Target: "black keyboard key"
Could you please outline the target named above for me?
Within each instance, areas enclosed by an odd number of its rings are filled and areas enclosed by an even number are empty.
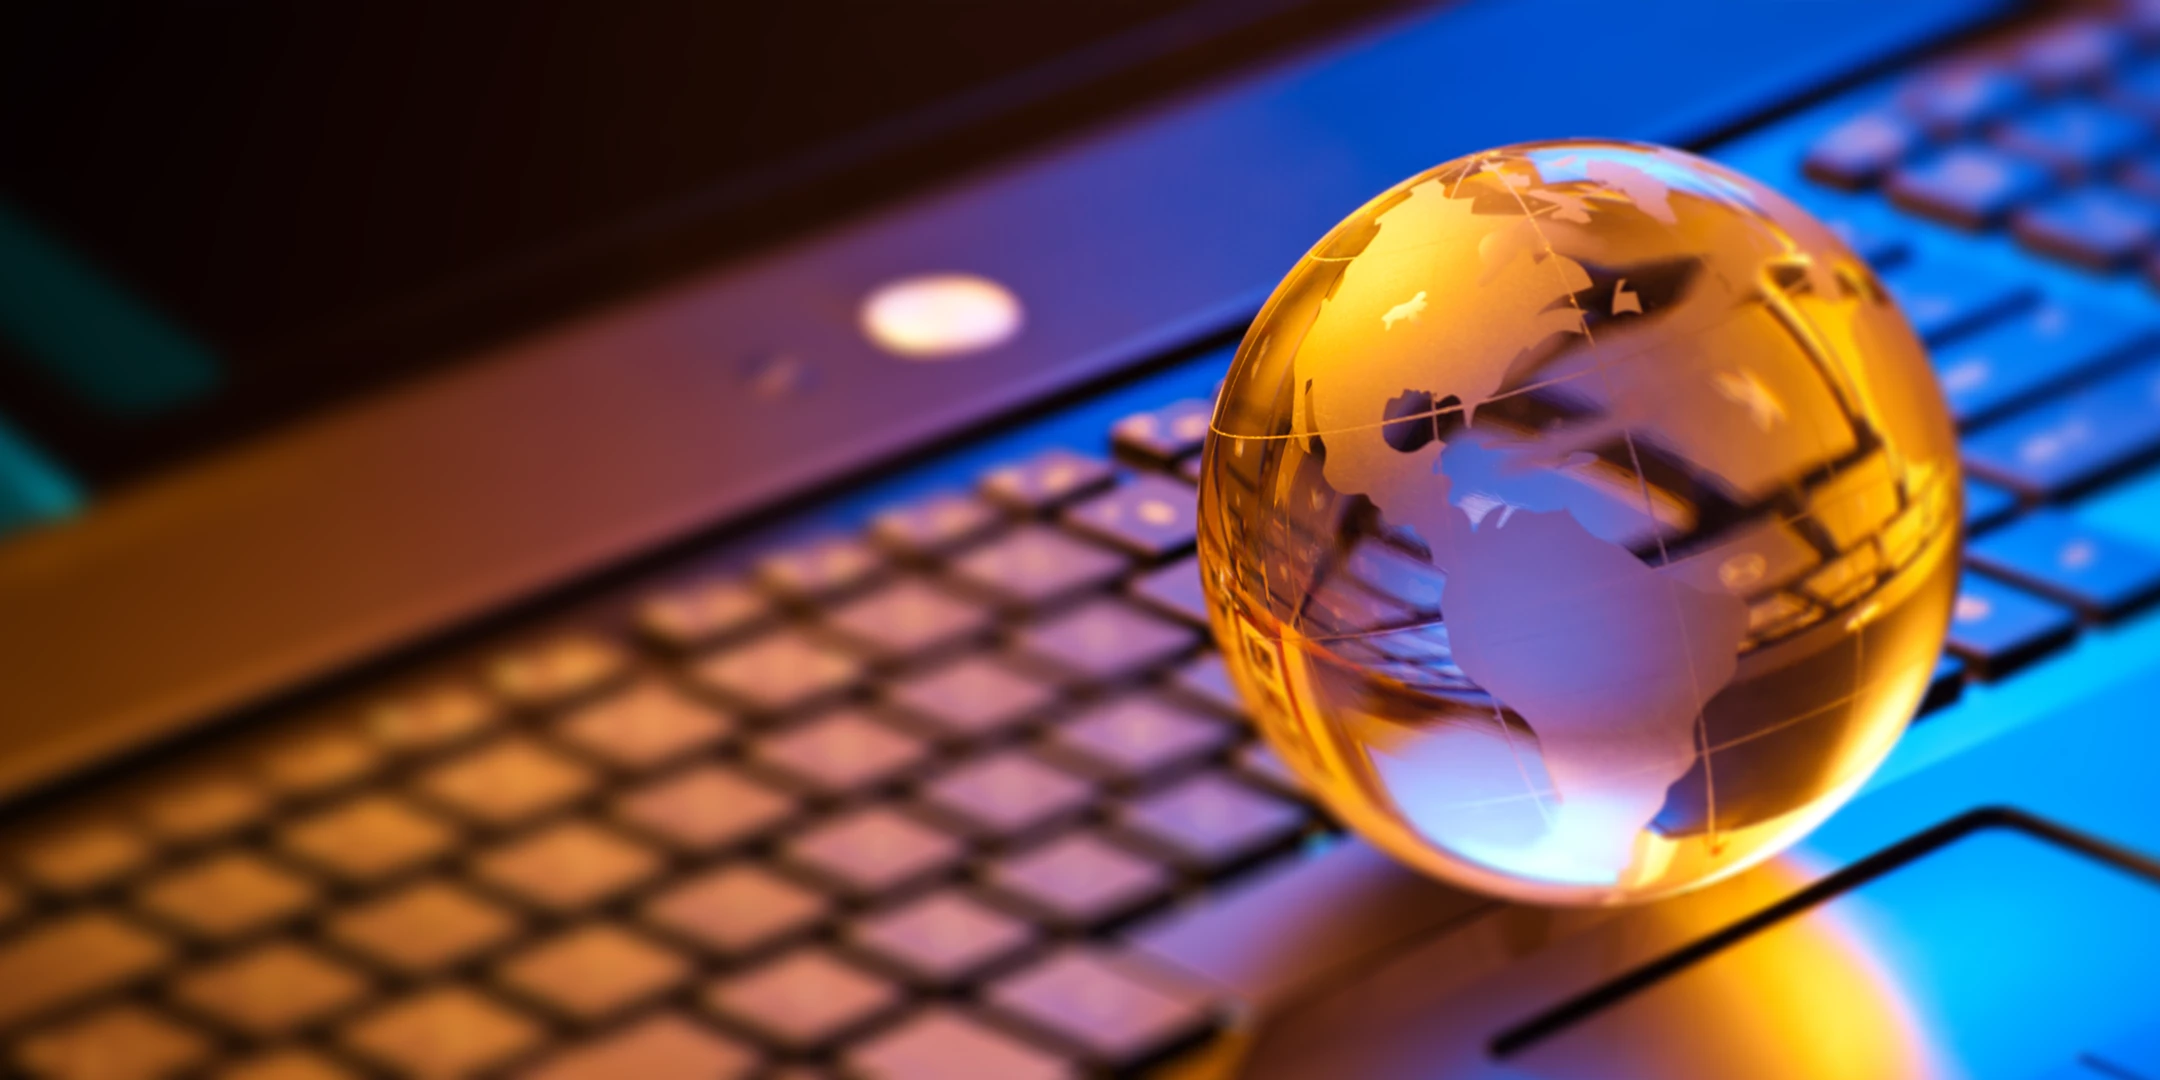
[[[1120,964],[1106,954],[1081,946],[1073,946],[991,985],[985,1001],[1005,1016],[1072,1046],[1100,1065],[1112,1068],[1129,1068],[1199,1036],[1214,1024],[1213,1004],[1195,989],[1144,976],[1137,968]]]
[[[1233,728],[1220,720],[1177,706],[1153,694],[1135,694],[1097,703],[1076,716],[1057,724],[1048,736],[1047,749],[1091,775],[1116,783],[1137,783],[1195,765],[1223,751],[1236,737]]]
[[[2053,499],[2083,489],[2160,453],[2160,358],[2147,360],[2066,395],[2047,401],[1987,428],[1966,440],[1964,456],[1970,471],[2029,497]]]
[[[1848,119],[1818,138],[1809,149],[1804,160],[1804,169],[1810,177],[1824,183],[1851,189],[1863,188],[1876,182],[1921,143],[1920,133],[1910,121],[1890,113],[1870,112]]]
[[[810,705],[845,692],[866,676],[862,663],[857,659],[790,626],[698,660],[689,675],[698,684],[750,709],[765,712],[783,712]]]
[[[910,675],[892,683],[886,699],[902,716],[935,738],[950,741],[965,741],[1003,732],[1030,721],[1058,700],[1056,688],[988,657],[970,656],[934,670]]]
[[[1045,451],[1024,461],[995,469],[982,478],[980,489],[986,497],[1011,508],[1030,513],[1042,512],[1109,485],[1116,474],[1108,461],[1061,448]]]
[[[2160,555],[2050,509],[2033,513],[1972,543],[1967,550],[1967,558],[1977,568],[2070,604],[2090,618],[2113,619],[2160,596]]]
[[[854,709],[844,709],[756,741],[750,749],[751,761],[821,795],[840,797],[867,791],[903,776],[926,760],[930,750],[924,741],[901,732]]]
[[[2129,56],[2135,43],[2126,29],[2099,19],[2074,19],[2050,27],[2031,37],[2017,49],[2014,59],[2015,66],[2037,86],[2049,90],[2060,90],[2101,80],[2113,73]]]
[[[1121,808],[1115,818],[1124,830],[1138,841],[1191,868],[1205,872],[1219,871],[1295,839],[1306,820],[1303,807],[1252,788],[1216,771],[1196,775],[1169,788],[1138,798]]]
[[[1941,67],[1916,75],[1901,90],[1896,101],[1902,112],[1936,135],[1954,135],[2019,108],[2030,100],[2031,90],[2022,77],[1998,67],[1970,63]]]
[[[1174,672],[1169,684],[1180,693],[1207,705],[1227,715],[1240,717],[1244,715],[1245,703],[1229,676],[1225,663],[1220,655],[1211,652],[1196,657],[1182,665]]]
[[[1124,573],[1128,565],[1126,558],[1100,546],[1070,537],[1046,526],[1029,523],[960,556],[948,566],[955,582],[1008,608],[1022,609],[1038,607],[1105,586]]]
[[[926,559],[947,554],[992,533],[1006,519],[998,509],[976,496],[962,492],[943,492],[879,513],[873,520],[870,530],[872,538],[886,548],[905,556]]]
[[[2132,115],[2083,100],[2067,100],[2011,119],[1995,131],[1995,140],[2003,149],[2070,177],[2093,175],[2129,155],[2148,139],[2144,125]]]
[[[1962,696],[1967,666],[1963,660],[1954,654],[1946,654],[1939,659],[1917,711],[1917,716],[1924,716],[1952,704]]]
[[[1113,444],[1119,449],[1153,462],[1169,463],[1199,450],[1203,445],[1211,423],[1213,404],[1199,399],[1187,399],[1171,403],[1158,409],[1129,416],[1117,422],[1112,429]]]
[[[1966,573],[1952,613],[1947,647],[1966,661],[1980,678],[1997,679],[2071,642],[2077,631],[2076,617],[2069,609],[1981,575]]]
[[[1075,678],[1095,682],[1123,679],[1166,662],[1195,647],[1201,638],[1192,628],[1148,613],[1121,600],[1102,598],[1050,619],[1022,628],[1014,637],[1020,655]]]
[[[1964,482],[1965,492],[1965,522],[1968,532],[1977,533],[2011,518],[2018,511],[2018,500],[2014,494],[2001,486],[1967,476]]]
[[[662,592],[646,601],[637,611],[638,626],[647,636],[667,647],[686,650],[709,645],[763,625],[772,616],[771,602],[746,583],[732,578],[721,578],[691,583]]]
[[[825,820],[784,842],[781,856],[803,871],[857,897],[871,897],[944,873],[961,859],[964,850],[958,840],[885,805],[871,805]]]
[[[1062,514],[1066,525],[1149,560],[1159,560],[1194,547],[1197,524],[1197,492],[1186,483],[1153,474],[1140,475],[1110,491],[1069,508]]]
[[[2030,250],[2089,269],[2104,271],[2130,266],[2153,247],[2160,234],[2160,209],[2148,201],[2112,188],[2087,187],[2012,213],[2012,233]]]
[[[1168,897],[1175,883],[1166,867],[1086,830],[1069,832],[1058,839],[1020,854],[1006,855],[992,862],[983,873],[984,883],[1000,897],[1041,920],[1063,928],[1087,930],[1124,917]]]
[[[844,535],[830,535],[800,542],[769,554],[759,560],[754,570],[759,583],[784,598],[806,602],[832,598],[867,584],[885,569],[886,561],[879,551],[861,538]]]
[[[1915,213],[1966,229],[1982,229],[1997,223],[2014,208],[2043,194],[2053,183],[2046,167],[2000,150],[1977,146],[1959,146],[1896,169],[1885,188],[1894,203]]]
[[[919,793],[928,813],[958,831],[983,839],[1011,840],[1082,813],[1093,799],[1092,785],[1045,762],[1029,748],[1008,748],[960,764],[923,784]]]
[[[2036,302],[2039,293],[2030,283],[1966,265],[1953,264],[1938,260],[1919,260],[1902,266],[1885,277],[1885,284],[1920,337],[1931,346]]]
[[[954,595],[918,577],[904,577],[844,603],[826,615],[826,623],[839,637],[878,660],[889,662],[918,657],[982,635],[992,627],[995,618],[988,608]]]
[[[961,983],[1010,958],[1034,942],[1036,933],[1022,921],[992,908],[956,889],[937,891],[896,908],[872,914],[846,929],[843,939],[875,961],[913,983],[930,987],[946,987]]]
[[[1129,587],[1130,593],[1137,599],[1157,610],[1204,627],[1208,624],[1209,616],[1197,557],[1188,557],[1137,577]]]
[[[2160,337],[2160,321],[2146,314],[2131,315],[2114,308],[2051,299],[2037,306],[1999,320],[1936,351],[1934,363],[1953,416],[1961,425],[1971,425],[2033,402],[2046,391],[2079,378]]]
[[[947,1005],[931,1005],[847,1050],[842,1060],[849,1076],[873,1077],[877,1080],[952,1080],[961,1075],[1002,1080],[1069,1080],[1078,1074],[1069,1064],[1037,1047],[1026,1044]]]

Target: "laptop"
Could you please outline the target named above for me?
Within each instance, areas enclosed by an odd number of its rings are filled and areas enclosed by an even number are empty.
[[[2160,245],[2160,8],[1973,0],[1546,0],[688,5],[279,5],[22,6],[0,23],[0,1018],[0,1072],[55,1078],[674,1077],[2160,1077],[2160,799],[2153,781],[2160,620],[2160,316],[2145,262]],[[1367,197],[1428,166],[1490,145],[1573,134],[1654,140],[1695,149],[1794,195],[1868,259],[1930,346],[1967,461],[1967,564],[1946,653],[1920,717],[1856,799],[1784,857],[1724,883],[1641,908],[1544,910],[1472,895],[1404,870],[1343,829],[1249,730],[1208,634],[1194,553],[1193,486],[1214,392],[1247,321],[1304,248]]]

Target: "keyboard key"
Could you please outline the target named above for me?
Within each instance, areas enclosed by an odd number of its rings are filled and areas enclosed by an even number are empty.
[[[1197,557],[1188,557],[1137,577],[1129,587],[1129,592],[1137,599],[1158,611],[1203,627],[1208,625],[1209,616]]]
[[[2067,177],[2093,175],[2128,155],[2148,139],[2143,124],[2132,115],[2083,100],[2066,100],[2014,117],[1996,129],[1994,137],[1998,145],[2009,152],[2041,164]]]
[[[2076,19],[2057,24],[2028,37],[2015,52],[2014,62],[2018,70],[2036,85],[2047,90],[2060,90],[2100,80],[2112,74],[2128,57],[2133,44],[2130,35],[2122,28],[2098,19]]]
[[[845,941],[915,983],[935,987],[953,986],[1012,956],[1033,942],[1035,934],[1021,921],[990,908],[960,892],[948,889],[866,917],[848,928]]]
[[[661,645],[680,650],[690,650],[733,638],[765,624],[773,615],[771,604],[763,595],[735,578],[715,578],[684,585],[651,597],[637,609],[637,624],[644,634]]]
[[[245,1059],[215,1073],[216,1080],[358,1080],[358,1075],[309,1050],[289,1048],[269,1052]]]
[[[139,828],[121,819],[88,815],[62,818],[35,826],[10,845],[13,861],[30,881],[50,891],[69,894],[86,892],[117,882],[147,865],[154,850]]]
[[[1110,484],[1116,474],[1108,462],[1061,448],[1045,451],[1024,461],[993,470],[983,478],[980,487],[985,496],[1010,508],[1029,513],[1040,513]]]
[[[1838,216],[1825,219],[1825,224],[1860,258],[1878,270],[1898,264],[1910,254],[1910,240],[1898,227],[1885,219],[1888,215],[1864,215],[1840,212]]]
[[[452,985],[429,988],[377,1010],[344,1028],[342,1041],[350,1050],[397,1074],[421,1077],[465,1077],[497,1067],[539,1045],[545,1036],[541,1028],[527,1017],[466,987]]]
[[[1240,718],[1244,717],[1245,703],[1230,678],[1221,656],[1210,651],[1179,666],[1173,674],[1170,685],[1185,696],[1202,703],[1226,715]]]
[[[1225,749],[1236,738],[1232,728],[1220,721],[1172,704],[1153,694],[1134,694],[1095,704],[1080,714],[1053,727],[1045,744],[1049,751],[1088,774],[1115,783],[1134,784],[1198,764]]]
[[[1194,547],[1197,525],[1197,494],[1190,485],[1154,474],[1145,474],[1064,510],[1061,518],[1069,527],[1148,560],[1159,560]]]
[[[1113,425],[1111,432],[1113,444],[1118,449],[1153,462],[1168,463],[1198,451],[1204,443],[1213,415],[1213,402],[1197,399],[1184,399],[1154,410],[1127,416]]]
[[[187,844],[215,840],[263,820],[269,811],[272,800],[258,781],[231,770],[199,769],[157,779],[137,803],[139,820],[151,834],[168,843]]]
[[[12,1026],[38,1015],[129,984],[161,969],[173,955],[167,941],[109,913],[94,911],[66,914],[35,924],[0,945],[0,1026]]]
[[[420,789],[434,800],[481,824],[501,827],[522,823],[581,800],[598,784],[592,770],[525,737],[507,737],[430,770],[421,777]]]
[[[657,853],[615,832],[587,822],[570,820],[479,855],[472,866],[477,879],[535,906],[558,912],[586,909],[611,899],[655,877],[663,867]]]
[[[2090,304],[2052,300],[1999,320],[1936,351],[1936,369],[1954,417],[1962,426],[1981,422],[2039,399],[2045,391],[2074,380],[2160,337],[2160,321]]]
[[[798,628],[784,628],[727,649],[697,662],[690,671],[697,683],[749,709],[772,714],[800,709],[834,698],[855,686],[866,674],[861,662],[839,650],[814,640]]]
[[[1922,717],[1953,704],[1961,697],[1966,679],[1967,666],[1963,660],[1955,655],[1946,655],[1938,660],[1927,689],[1917,710],[1917,716]]]
[[[1903,113],[1937,136],[1955,135],[2024,105],[2032,95],[2024,79],[2002,68],[1974,63],[1962,63],[1934,68],[1911,78],[1898,94],[1897,104]]]
[[[212,1045],[201,1033],[137,1004],[119,1004],[26,1038],[15,1053],[18,1064],[28,1074],[53,1080],[149,1080],[180,1075],[210,1057]]]
[[[495,726],[502,718],[502,711],[494,700],[469,686],[460,683],[437,686],[384,701],[362,711],[361,727],[377,744],[394,754],[411,754],[445,749],[463,742]]]
[[[522,933],[522,917],[461,887],[440,881],[427,881],[372,899],[332,917],[323,924],[328,937],[351,951],[404,974],[417,976],[437,973],[494,950]]]
[[[877,660],[887,662],[907,660],[982,636],[995,625],[991,610],[956,596],[919,578],[908,576],[835,608],[825,616],[827,625],[838,637]]]
[[[1018,652],[1029,660],[1077,679],[1098,682],[1129,677],[1172,660],[1198,645],[1201,638],[1191,627],[1166,620],[1119,600],[1106,598],[1091,601],[1069,612],[1023,628],[1013,637]]]
[[[137,903],[146,911],[205,939],[225,940],[262,930],[292,918],[311,907],[320,893],[314,882],[278,867],[249,852],[230,851],[157,877],[137,892]]]
[[[1128,834],[1190,867],[1205,872],[1220,871],[1272,848],[1293,841],[1306,821],[1304,808],[1237,782],[1220,773],[1203,773],[1167,789],[1137,798],[1121,808],[1115,818]]]
[[[1305,784],[1292,767],[1264,740],[1257,739],[1248,743],[1232,756],[1239,773],[1275,791],[1296,796],[1305,795]]]
[[[2078,629],[2075,617],[2068,609],[1970,572],[1963,579],[1949,628],[1948,647],[1967,662],[1975,674],[1984,679],[1997,679],[2070,642]]]
[[[2084,525],[2061,513],[2042,509],[1972,543],[1967,550],[1968,561],[1981,570],[2072,605],[2089,618],[2112,620],[2160,596],[2160,556],[2138,545]]]
[[[997,894],[1037,918],[1067,929],[1089,930],[1125,916],[1167,897],[1174,883],[1165,867],[1105,840],[1090,832],[1073,832],[1027,852],[999,857],[985,870],[984,883]]]
[[[1010,1037],[945,1005],[932,1005],[848,1051],[842,1060],[850,1075],[879,1080],[1066,1080],[1078,1075],[1065,1061]]]
[[[353,725],[314,724],[284,729],[267,740],[253,755],[258,778],[271,790],[289,798],[324,795],[356,783],[374,773],[385,761],[385,752]]]
[[[487,671],[492,685],[499,695],[513,704],[529,708],[544,708],[563,704],[603,689],[629,672],[628,654],[611,642],[585,634],[569,634],[532,644],[499,656]]]
[[[957,558],[948,568],[956,583],[1007,608],[1023,610],[1038,608],[1107,585],[1123,574],[1129,564],[1123,556],[1089,543],[1069,537],[1045,526],[1026,524]]]
[[[706,1004],[717,1013],[780,1046],[800,1050],[828,1043],[896,1008],[903,998],[894,985],[840,960],[821,948],[806,947],[752,970],[723,977],[712,984],[705,994]]]
[[[1090,784],[1047,764],[1026,748],[1009,748],[959,764],[924,784],[919,793],[927,810],[956,829],[979,837],[1009,840],[1085,811],[1094,793]]]
[[[645,938],[614,925],[594,924],[574,928],[506,959],[496,970],[501,985],[572,1020],[589,1023],[611,1017],[663,995],[688,980],[692,967],[683,957]]]
[[[182,975],[172,986],[173,999],[193,1011],[259,1039],[284,1036],[359,1003],[371,990],[368,980],[315,950],[292,942],[271,942]]]
[[[620,821],[684,851],[703,853],[752,841],[770,831],[796,813],[796,800],[722,765],[703,765],[623,794],[613,803],[614,816]]]
[[[1978,533],[2010,519],[2018,510],[2017,497],[2005,488],[1973,477],[1966,477],[1964,481],[1965,495],[1965,522],[1968,533]]]
[[[1858,115],[1839,124],[1818,138],[1807,151],[1803,165],[1808,176],[1820,182],[1849,189],[1859,189],[1873,184],[1917,147],[1921,141],[1919,131],[1908,121],[1892,114],[1875,112]]]
[[[2013,209],[2044,194],[2054,183],[2045,166],[1995,149],[1977,146],[1957,146],[1930,157],[1901,166],[1891,174],[1885,189],[1892,201],[1903,209],[1965,229],[1982,229],[1998,223]]]
[[[750,1048],[675,1013],[666,1013],[639,1021],[628,1028],[576,1046],[524,1074],[524,1080],[732,1080],[748,1076],[757,1064],[757,1055]]]
[[[759,560],[754,571],[760,584],[784,598],[805,602],[830,599],[867,584],[882,572],[886,564],[882,555],[867,542],[854,536],[832,535],[802,542],[772,553]]]
[[[558,725],[555,731],[564,741],[620,769],[646,772],[723,743],[736,727],[733,718],[658,681],[645,681],[600,701],[583,706]]]
[[[1120,966],[1099,952],[1076,945],[992,985],[985,996],[987,1003],[1011,1019],[1063,1041],[1101,1065],[1113,1068],[1130,1068],[1205,1033],[1216,1020],[1209,999],[1191,989],[1141,977],[1135,968]]]
[[[2098,271],[2115,270],[2133,265],[2160,240],[2160,210],[2143,200],[2110,188],[2087,187],[2014,212],[2011,219],[2011,231],[2027,248],[2044,255]]]
[[[836,797],[864,791],[891,782],[917,767],[930,751],[924,741],[902,733],[854,709],[845,709],[761,739],[751,746],[751,760],[820,795]]]
[[[349,881],[370,882],[419,868],[446,854],[457,841],[456,831],[397,797],[373,793],[285,826],[279,833],[279,844],[286,853]]]
[[[1969,469],[1978,476],[2004,485],[2029,498],[2057,499],[2101,482],[2160,453],[2160,359],[2149,359],[2080,389],[2021,412],[1964,440],[1963,454]]]
[[[926,497],[911,504],[882,511],[873,520],[869,531],[873,540],[900,555],[921,559],[940,557],[981,539],[997,529],[1006,519],[998,509],[974,495],[961,492],[945,492]]]
[[[782,856],[796,867],[860,898],[891,892],[942,873],[958,863],[963,849],[956,839],[885,806],[874,805],[829,818],[787,840],[781,847]]]
[[[1884,283],[1918,334],[1928,345],[1937,345],[1954,336],[2034,303],[2039,294],[2031,285],[1970,266],[1952,265],[1932,258],[1907,264],[1885,277]]]
[[[762,950],[806,931],[823,921],[832,904],[822,895],[756,865],[741,863],[715,869],[671,888],[646,903],[641,916],[654,927],[723,956],[736,957]]]
[[[952,741],[970,740],[1005,731],[1029,721],[1056,702],[1059,694],[1052,686],[986,657],[971,656],[931,671],[906,676],[890,684],[887,700],[900,711],[902,718],[917,725],[932,737]]]

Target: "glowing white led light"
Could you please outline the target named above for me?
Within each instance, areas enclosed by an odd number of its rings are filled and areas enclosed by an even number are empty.
[[[1007,287],[987,278],[962,272],[910,276],[882,284],[864,298],[858,316],[863,333],[882,350],[911,359],[946,359],[987,350],[1012,340],[1023,326],[1023,311],[1019,300]]]

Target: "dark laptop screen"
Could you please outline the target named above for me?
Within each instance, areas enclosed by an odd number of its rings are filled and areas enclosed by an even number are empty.
[[[288,3],[197,0],[179,3],[10,5],[0,16],[0,414],[96,483],[403,372],[531,320],[852,212],[1142,99],[1400,5],[1398,0],[1096,0],[1074,4],[1016,4],[1003,0],[794,0],[766,3]]]

